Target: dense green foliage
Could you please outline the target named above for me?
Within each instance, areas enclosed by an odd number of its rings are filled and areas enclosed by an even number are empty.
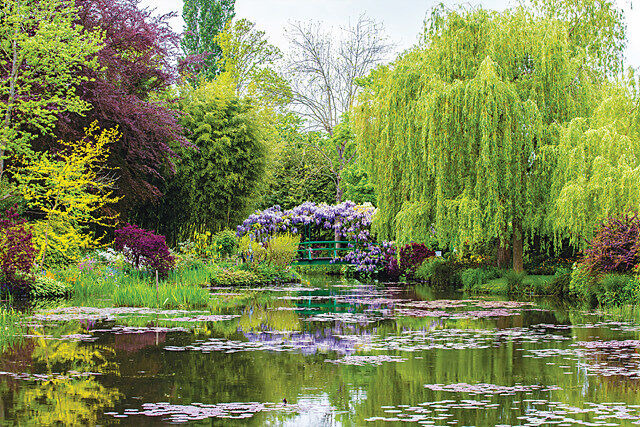
[[[193,227],[214,230],[232,227],[241,222],[250,209],[265,172],[266,165],[268,130],[262,117],[250,100],[238,98],[213,84],[208,84],[187,94],[183,103],[183,116],[181,122],[187,131],[189,139],[197,149],[188,149],[183,152],[177,179],[182,191],[187,196],[181,210],[188,206],[189,218],[187,222]]]
[[[415,278],[422,280],[427,281],[430,286],[437,289],[456,289],[459,287],[460,279],[459,273],[460,267],[458,263],[452,258],[432,257],[425,260],[415,271]]]
[[[66,112],[83,113],[92,107],[76,94],[76,85],[90,78],[79,73],[83,68],[96,68],[98,64],[94,55],[101,48],[102,36],[99,31],[84,31],[81,26],[75,25],[78,10],[72,0],[45,0],[34,2],[27,2],[19,0],[4,0],[0,9],[0,141],[0,175],[4,172],[5,151],[10,155],[32,153],[31,141],[37,136],[46,136],[55,127],[59,114]]]
[[[281,145],[275,157],[268,179],[268,185],[260,199],[259,208],[264,209],[276,205],[280,206],[284,209],[290,209],[307,201],[318,203],[332,203],[335,198],[335,184],[330,171],[317,150],[313,146],[321,143],[322,136],[316,132],[305,132],[302,128],[302,123],[300,119],[292,115],[288,115],[281,118],[276,124]]]
[[[271,125],[250,99],[239,98],[231,91],[214,83],[207,83],[187,91],[182,102],[183,114],[181,120],[192,146],[182,149],[175,176],[169,179],[165,196],[161,202],[140,210],[140,216],[142,223],[166,235],[171,243],[188,239],[194,232],[217,231],[232,227],[241,222],[251,210],[262,188],[262,183],[265,176],[271,136]]]

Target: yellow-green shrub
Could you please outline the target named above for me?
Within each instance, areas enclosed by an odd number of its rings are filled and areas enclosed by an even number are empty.
[[[267,257],[267,251],[263,245],[251,239],[247,234],[240,241],[240,251],[245,261],[250,264],[262,262],[266,261]]]
[[[281,269],[288,267],[295,260],[300,241],[300,236],[289,234],[291,233],[287,233],[274,236],[268,241],[266,250],[267,252],[267,262]]]

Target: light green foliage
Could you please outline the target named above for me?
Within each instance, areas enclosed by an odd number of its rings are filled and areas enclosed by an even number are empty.
[[[21,339],[21,335],[23,331],[23,326],[19,325],[22,315],[12,309],[7,309],[4,307],[0,307],[0,353],[1,353]]]
[[[585,55],[593,65],[605,72],[613,75],[622,69],[622,58],[626,45],[626,27],[624,20],[623,12],[617,8],[615,2],[607,0],[564,0],[560,2],[553,0],[531,0],[532,5],[537,13],[555,18],[566,22],[572,49],[576,50],[576,53]]]
[[[638,302],[639,290],[640,284],[637,278],[631,275],[615,274],[607,274],[600,278],[596,287],[596,297],[599,303],[604,306],[616,306]]]
[[[3,171],[5,149],[8,155],[30,153],[29,143],[35,136],[49,134],[53,128],[59,114],[67,111],[81,114],[91,107],[75,93],[76,85],[85,79],[77,72],[84,67],[94,68],[98,66],[95,54],[101,47],[102,36],[99,32],[87,31],[74,23],[77,19],[77,8],[72,0],[44,0],[36,1],[14,0],[3,0],[0,10],[0,77],[0,118],[2,125],[0,132],[0,175]]]
[[[570,291],[576,295],[584,302],[591,306],[618,306],[628,304],[636,304],[640,299],[640,280],[638,275],[633,275],[612,273],[596,276],[592,275],[582,264],[577,264],[572,271],[570,282]]]
[[[245,261],[249,264],[265,262],[267,258],[267,251],[263,245],[255,240],[251,239],[249,235],[245,235],[240,239],[239,248],[241,254]]]
[[[228,23],[223,31],[216,36],[215,41],[221,50],[220,69],[224,70],[218,78],[230,85],[238,96],[251,96],[259,99],[261,104],[270,107],[281,106],[287,104],[291,97],[291,90],[287,82],[275,71],[277,63],[282,57],[282,53],[278,48],[267,41],[265,32],[256,29],[255,24],[245,19],[241,19],[232,23]]]
[[[518,8],[496,13],[479,10],[453,12],[437,8],[430,21],[422,44],[407,52],[388,68],[379,68],[365,83],[354,118],[360,152],[377,192],[378,210],[374,227],[386,239],[428,241],[435,233],[440,245],[458,247],[484,242],[500,242],[513,248],[514,267],[521,270],[524,238],[527,234],[548,232],[546,210],[554,162],[547,147],[558,143],[559,125],[578,117],[590,117],[601,99],[602,81],[572,43],[567,22],[545,15],[536,16],[526,9]]]
[[[223,269],[211,279],[211,284],[215,286],[252,286],[260,283],[260,279],[251,271],[235,269]]]
[[[222,231],[217,233],[213,237],[213,242],[220,256],[228,257],[235,254],[238,249],[238,239],[235,233],[228,229]]]
[[[288,233],[284,234],[278,234],[270,238],[266,246],[267,254],[266,260],[270,264],[281,270],[283,270],[291,265],[297,255],[297,251],[300,243],[300,236]]]
[[[49,298],[64,297],[71,294],[72,288],[68,283],[59,281],[48,276],[36,275],[34,282],[31,286],[30,296],[34,298]]]
[[[640,114],[638,110],[638,99],[634,104],[626,93],[614,94],[603,101],[590,118],[576,118],[561,130],[559,144],[548,151],[545,155],[556,162],[550,192],[549,227],[559,235],[569,237],[576,246],[583,247],[592,237],[596,226],[608,217],[640,208]]]
[[[168,191],[166,204],[159,215],[168,229],[178,229],[181,236],[189,236],[195,231],[216,231],[231,227],[241,222],[252,208],[262,188],[262,181],[265,175],[271,132],[271,125],[250,100],[236,97],[227,87],[212,83],[208,83],[187,92],[182,102],[183,111],[181,123],[187,131],[187,136],[194,147],[184,149],[178,167],[178,172]]]
[[[81,250],[101,245],[100,239],[87,230],[87,225],[109,226],[115,216],[103,215],[104,208],[120,199],[112,195],[115,180],[109,176],[105,166],[109,153],[109,146],[118,140],[120,135],[117,129],[99,130],[95,121],[85,132],[84,137],[78,141],[70,142],[59,141],[63,149],[55,154],[45,152],[32,156],[23,156],[21,167],[14,169],[14,177],[18,184],[18,192],[24,199],[28,207],[43,214],[43,218],[33,224],[35,240],[38,250],[37,262],[42,266],[55,265],[61,261],[73,261]]]
[[[280,270],[284,270],[292,263],[296,256],[300,241],[300,236],[288,234],[278,234],[270,238],[264,245],[251,239],[247,234],[240,239],[239,249],[244,259],[252,269],[256,264],[266,263],[271,265]]]
[[[158,287],[147,281],[142,280],[138,281],[125,283],[115,288],[112,298],[113,304],[117,306],[167,308],[191,308],[206,307],[209,302],[209,290],[198,285],[189,285],[161,283]]]
[[[210,283],[211,278],[218,274],[221,269],[221,267],[212,262],[205,262],[199,259],[185,261],[179,267],[177,263],[176,268],[170,271],[164,282],[179,285],[199,285],[201,286]]]

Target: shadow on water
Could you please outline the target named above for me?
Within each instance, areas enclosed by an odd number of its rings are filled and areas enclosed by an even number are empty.
[[[304,279],[303,286],[265,288],[241,305],[207,312],[129,308],[68,307],[56,302],[35,306],[19,306],[21,341],[4,349],[0,358],[0,421],[5,424],[70,424],[74,425],[188,423],[199,425],[384,425],[400,421],[436,425],[624,425],[640,420],[639,325],[576,310],[552,300],[521,301],[434,291],[424,286],[364,284],[349,279],[316,277]],[[243,290],[218,289],[220,299]]]

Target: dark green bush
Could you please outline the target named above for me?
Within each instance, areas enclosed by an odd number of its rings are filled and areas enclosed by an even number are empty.
[[[504,278],[506,281],[508,294],[529,293],[530,291],[530,285],[525,283],[526,273],[524,272],[517,272],[514,270],[510,270],[505,273]]]
[[[222,256],[231,256],[237,253],[238,249],[238,239],[235,233],[228,229],[226,229],[217,233],[213,237],[213,242],[216,248],[218,248],[218,253]]]
[[[599,304],[606,306],[618,306],[637,302],[637,295],[638,281],[634,276],[623,274],[610,273],[605,275],[597,282],[596,293],[596,297]]]
[[[588,269],[583,264],[579,263],[574,267],[571,275],[571,279],[569,288],[570,292],[574,293],[582,300],[591,306],[595,306],[598,302],[597,293],[598,281],[596,277],[592,276]]]
[[[456,262],[452,258],[447,259],[440,257],[433,257],[425,260],[417,269],[415,273],[416,278],[427,281],[431,287],[439,289],[448,289],[455,288],[460,282],[459,268]]]
[[[463,286],[463,289],[468,291],[473,290],[493,279],[499,278],[501,274],[500,270],[494,267],[480,267],[478,268],[467,268],[460,273],[460,280]]]
[[[64,297],[70,295],[72,290],[70,285],[68,283],[59,281],[49,277],[38,275],[35,279],[31,286],[30,296],[34,298],[51,298]]]
[[[572,270],[568,268],[558,268],[555,273],[552,280],[547,287],[546,294],[550,295],[561,296],[566,296],[570,294],[570,286],[572,275]]]

